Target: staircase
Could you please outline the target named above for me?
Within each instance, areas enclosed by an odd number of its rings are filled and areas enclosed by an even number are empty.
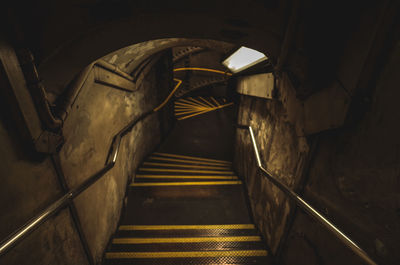
[[[269,264],[266,247],[251,220],[243,190],[242,183],[233,172],[231,162],[169,153],[152,153],[138,170],[134,182],[129,185],[127,210],[122,218],[121,223],[105,254],[104,264],[246,264]]]

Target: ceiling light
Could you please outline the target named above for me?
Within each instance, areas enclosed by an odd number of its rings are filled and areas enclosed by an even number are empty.
[[[225,66],[231,71],[234,73],[237,73],[257,64],[268,59],[264,54],[258,51],[242,46],[225,60],[221,63]]]

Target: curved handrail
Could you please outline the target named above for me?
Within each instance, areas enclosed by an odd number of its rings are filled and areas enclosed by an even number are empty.
[[[177,83],[172,91],[168,96],[159,106],[154,109],[155,112],[159,110],[160,109],[165,106],[165,105],[170,99],[180,86],[182,84],[182,80],[175,78],[172,80],[177,81]]]
[[[363,260],[370,265],[377,265],[377,263],[371,259],[367,253],[344,233],[338,228],[322,214],[319,212],[308,203],[296,193],[290,189],[287,185],[282,182],[275,176],[273,174],[263,167],[261,161],[255,138],[252,127],[247,125],[237,125],[237,128],[242,129],[247,129],[249,132],[254,151],[256,157],[258,169],[262,172],[265,177],[275,185],[288,196],[295,201],[298,206],[304,210],[326,228],[336,236],[344,245],[350,249]]]

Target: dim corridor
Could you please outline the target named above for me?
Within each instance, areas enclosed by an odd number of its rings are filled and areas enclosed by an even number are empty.
[[[157,151],[148,156],[138,169],[133,182],[129,185],[127,205],[118,228],[108,247],[104,256],[104,264],[267,264],[269,257],[265,245],[252,220],[242,182],[232,169],[230,143],[233,136],[230,118],[233,112],[232,108],[228,108],[177,122],[173,130]],[[213,127],[221,133],[213,132]]]

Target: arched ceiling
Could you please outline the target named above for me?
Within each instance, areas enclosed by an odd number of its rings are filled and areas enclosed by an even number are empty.
[[[377,29],[385,17],[392,18],[385,15],[386,10],[397,10],[390,7],[396,1],[364,1],[362,5],[354,1],[334,1],[330,2],[315,0],[250,0],[246,1],[232,0],[212,0],[194,1],[172,0],[168,1],[154,0],[63,0],[56,1],[42,0],[36,1],[17,0],[5,2],[4,10],[11,15],[0,17],[10,23],[8,30],[13,36],[15,46],[27,48],[33,52],[39,68],[39,73],[47,90],[54,91],[62,91],[71,80],[86,66],[98,59],[118,50],[135,44],[164,39],[205,40],[223,41],[237,46],[242,45],[264,52],[274,64],[279,56],[278,69],[288,73],[298,96],[304,99],[339,80],[348,91],[353,90],[358,79],[355,69],[360,73],[364,58],[370,58],[368,52]],[[170,46],[198,46],[198,44],[177,42],[153,47],[153,51]],[[360,25],[366,25],[361,30]]]
[[[286,24],[288,9],[287,1],[265,0],[267,1],[253,0],[247,1],[229,0],[214,1],[209,0],[199,1],[187,1],[173,0],[169,1],[147,0],[136,1],[120,0],[88,0],[50,1],[26,1],[22,11],[20,2],[14,4],[14,12],[24,37],[24,45],[30,47],[37,59],[40,73],[45,85],[53,90],[63,89],[81,69],[92,62],[112,52],[131,45],[151,40],[170,38],[201,39],[212,39],[250,47],[262,51],[272,58],[278,55]]]
[[[235,46],[235,45],[226,42],[210,40],[196,39],[172,38],[167,39],[153,40],[140,43],[129,46],[116,51],[109,54],[103,57],[104,60],[117,66],[122,70],[127,73],[132,73],[136,68],[141,63],[152,55],[166,49],[174,47],[185,46],[193,46],[205,48],[217,51],[221,53],[227,53],[231,51]]]

